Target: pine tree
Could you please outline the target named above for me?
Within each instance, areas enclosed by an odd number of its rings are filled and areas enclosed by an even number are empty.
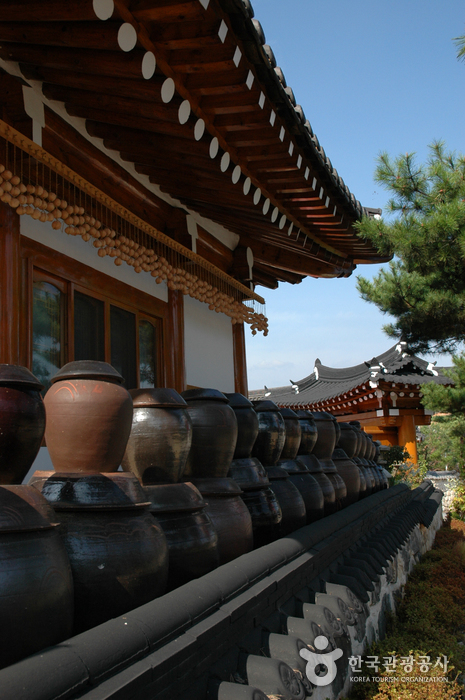
[[[393,161],[386,153],[379,156],[375,179],[393,193],[387,208],[392,217],[391,221],[364,218],[357,224],[359,235],[370,240],[383,255],[395,255],[394,260],[371,281],[359,276],[357,285],[363,299],[377,305],[381,311],[394,317],[395,322],[384,326],[386,333],[392,337],[404,340],[412,352],[438,351],[454,352],[465,337],[465,157],[446,152],[443,142],[430,145],[430,158],[426,164],[417,166],[414,154],[401,155]]]

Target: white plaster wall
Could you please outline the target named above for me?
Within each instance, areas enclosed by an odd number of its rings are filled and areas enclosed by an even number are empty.
[[[133,268],[125,263],[118,267],[114,264],[113,259],[107,256],[102,258],[98,256],[96,248],[92,245],[92,240],[85,243],[80,236],[71,236],[60,230],[54,230],[49,223],[37,221],[24,214],[20,219],[20,230],[21,234],[71,258],[120,281],[165,302],[168,302],[168,291],[165,281],[158,285],[148,272],[136,273]]]
[[[231,319],[223,314],[210,310],[206,304],[185,296],[184,301],[186,378],[187,384],[206,388],[214,388],[224,392],[234,392],[235,385],[234,380],[233,339]]]

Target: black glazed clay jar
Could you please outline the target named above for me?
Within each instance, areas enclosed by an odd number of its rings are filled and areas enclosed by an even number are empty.
[[[324,500],[324,515],[326,516],[335,513],[337,510],[336,497],[335,490],[332,483],[328,477],[323,471],[320,461],[312,454],[308,455],[300,455],[295,459],[298,463],[302,462],[309,472],[315,479],[319,485],[323,494]]]
[[[45,430],[45,409],[40,392],[44,387],[26,367],[4,364],[0,364],[0,484],[21,484],[38,453]]]
[[[318,432],[316,424],[312,414],[308,411],[304,410],[299,410],[295,412],[298,417],[301,428],[301,440],[298,452],[298,455],[312,453],[314,447],[318,438]]]
[[[299,491],[296,487],[289,479],[286,470],[276,466],[266,468],[268,477],[270,481],[270,488],[275,494],[282,512],[282,520],[277,524],[275,533],[277,537],[283,537],[300,528],[306,524],[306,514],[305,503]]]
[[[246,397],[239,393],[225,393],[229,403],[236,416],[238,429],[237,440],[233,457],[234,460],[247,458],[251,456],[252,449],[258,434],[259,426],[258,416],[254,410],[252,404]]]
[[[286,459],[293,460],[297,456],[300,447],[302,430],[299,418],[295,412],[288,408],[281,408],[280,411],[284,419],[286,432],[285,441],[281,454],[281,459]]]
[[[280,460],[278,466],[286,470],[289,480],[299,491],[304,501],[306,510],[306,522],[309,524],[324,517],[324,498],[322,490],[315,478],[309,473],[308,469],[301,460]]]
[[[318,432],[318,437],[312,452],[318,459],[330,459],[335,448],[337,437],[337,429],[332,415],[326,412],[315,412],[312,413]]]
[[[74,583],[75,616],[74,633],[79,633],[146,603],[165,593],[168,568],[168,548],[163,530],[151,514],[142,488],[134,475],[122,472],[85,474],[36,472],[29,483],[39,489],[52,506],[61,525],[61,535],[69,557]]]
[[[278,536],[276,527],[280,522],[282,518],[282,512],[277,497],[269,485],[258,489],[246,490],[242,495],[242,499],[248,509],[251,516],[252,522],[254,546],[255,549],[274,541]]]
[[[241,497],[243,493],[241,489],[233,479],[229,478],[220,479],[210,478],[195,478],[192,483],[196,486],[206,502],[206,512],[209,516],[218,535],[218,547],[219,565],[224,564],[253,549],[253,533],[251,516]]]
[[[358,501],[360,497],[360,471],[354,461],[350,459],[342,448],[336,448],[332,456],[332,461],[339,475],[344,481],[346,488],[346,495],[342,501],[342,507],[348,506]]]
[[[206,504],[197,488],[190,482],[162,485],[148,485],[143,487],[150,504],[150,510],[162,527],[166,537],[169,551],[169,568],[167,589],[172,590],[189,581],[200,577],[218,567],[219,561],[217,532],[206,510]]]
[[[184,476],[188,481],[191,477],[204,478],[211,477],[222,478],[226,477],[235,451],[238,430],[236,416],[225,395],[214,389],[192,389],[183,392],[182,396],[188,404],[187,409],[193,425],[192,441],[185,469]]]
[[[145,484],[176,483],[182,478],[192,439],[192,425],[185,400],[173,389],[163,388],[137,389],[130,391],[133,401],[133,417],[131,431],[122,462],[123,469],[132,472]]]
[[[269,487],[269,481],[264,467],[258,459],[250,457],[242,459],[233,459],[228,473],[228,477],[234,480],[243,491],[255,490],[265,487]]]
[[[263,400],[252,402],[259,420],[259,432],[252,451],[252,456],[257,458],[266,467],[275,465],[280,458],[286,437],[285,422],[277,406],[271,401]]]
[[[356,456],[358,444],[358,438],[357,434],[354,429],[350,424],[342,421],[339,425],[341,431],[339,439],[337,443],[337,448],[343,449],[349,459],[353,459],[354,456]]]
[[[10,665],[29,655],[65,640],[72,635],[74,614],[73,581],[68,556],[57,525],[55,514],[41,494],[31,487],[23,485],[0,486],[0,617],[2,624],[2,632],[0,636],[0,668]]]
[[[347,488],[345,483],[339,474],[332,459],[321,459],[319,460],[325,474],[331,482],[335,492],[336,506],[338,510],[344,507],[344,503],[347,496]]]

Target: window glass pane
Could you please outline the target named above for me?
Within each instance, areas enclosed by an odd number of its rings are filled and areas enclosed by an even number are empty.
[[[74,343],[75,347],[74,360],[88,360],[105,361],[104,336],[104,302],[76,291],[74,294]]]
[[[115,306],[110,306],[110,313],[111,353],[111,363],[116,370],[124,377],[126,389],[137,388],[136,353],[136,331],[135,314]]]
[[[33,284],[33,323],[32,372],[44,385],[47,390],[50,385],[50,381],[62,364],[62,333],[63,329],[62,314],[63,293],[51,283],[36,280]]]
[[[139,365],[140,375],[140,388],[153,388],[156,384],[156,330],[153,324],[146,320],[139,321],[139,355],[140,361]]]

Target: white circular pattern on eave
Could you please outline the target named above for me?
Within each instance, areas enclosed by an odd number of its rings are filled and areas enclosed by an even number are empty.
[[[230,162],[230,156],[228,152],[225,152],[221,158],[220,164],[220,168],[222,172],[226,172],[229,166]]]
[[[170,102],[173,98],[175,93],[175,84],[173,79],[169,77],[164,82],[161,89],[161,97],[162,101],[166,104]]]
[[[187,123],[191,113],[191,106],[189,100],[185,99],[181,104],[178,111],[178,118],[181,125]]]
[[[93,0],[93,9],[97,18],[104,21],[108,19],[112,16],[114,9],[114,4],[113,0]]]
[[[194,136],[196,141],[200,141],[203,136],[205,131],[205,121],[201,118],[197,120],[197,121],[194,128]]]
[[[280,219],[279,224],[279,229],[282,230],[286,224],[287,218],[285,214],[283,214]]]
[[[265,216],[268,213],[271,203],[269,198],[268,198],[264,201],[262,211]]]
[[[272,223],[275,223],[278,217],[279,213],[279,208],[277,207],[275,207],[272,212],[271,219]]]
[[[147,51],[144,55],[142,62],[142,74],[144,79],[148,80],[153,77],[156,67],[156,58],[152,51]]]
[[[241,169],[239,165],[236,165],[232,173],[231,177],[233,184],[237,184],[239,182],[241,175]],[[244,194],[246,194],[245,191]]]
[[[258,187],[255,191],[253,198],[253,203],[257,206],[259,202],[261,197],[261,189],[259,188]]]
[[[251,181],[250,177],[247,177],[244,182],[243,185],[243,191],[244,195],[248,195],[250,191],[251,187]]]
[[[125,52],[129,52],[135,48],[137,41],[137,33],[133,25],[129,23],[123,23],[118,32],[118,36],[117,38],[119,47]]]
[[[219,142],[217,137],[213,137],[213,138],[210,143],[209,152],[210,158],[213,159],[216,157],[219,151]]]

